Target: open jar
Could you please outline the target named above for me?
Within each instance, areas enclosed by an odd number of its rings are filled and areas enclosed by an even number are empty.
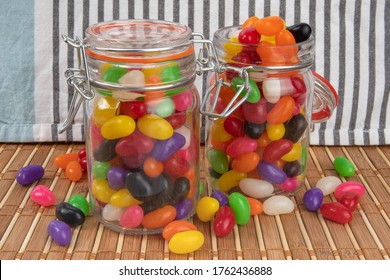
[[[191,217],[194,212],[199,196],[199,147],[200,139],[199,96],[194,84],[196,69],[196,61],[190,27],[176,23],[153,20],[119,20],[99,23],[88,27],[85,32],[85,39],[64,37],[65,41],[77,49],[80,60],[80,68],[67,70],[68,83],[75,89],[71,109],[62,130],[66,129],[80,106],[84,103],[84,122],[86,129],[86,147],[88,159],[88,172],[90,203],[94,214],[102,224],[116,231],[135,234],[159,233],[165,225],[176,219],[185,219]]]

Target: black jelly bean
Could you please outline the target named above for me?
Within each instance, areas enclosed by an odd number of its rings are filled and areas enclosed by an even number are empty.
[[[223,175],[217,172],[211,167],[209,167],[209,173],[212,178],[218,179]]]
[[[291,32],[295,39],[296,43],[298,43],[303,42],[309,38],[312,32],[312,30],[309,24],[305,23],[298,23],[287,28],[287,30]]]
[[[118,139],[114,140],[110,140],[104,139],[100,144],[93,152],[94,159],[98,161],[105,162],[109,161],[115,158],[117,155],[115,151],[115,147],[117,143],[119,140]]]
[[[67,224],[71,227],[77,226],[83,224],[85,220],[85,216],[83,212],[81,210],[66,202],[59,203],[56,209],[56,215],[57,219]]]
[[[283,166],[283,170],[286,174],[287,176],[291,178],[296,176],[302,173],[302,166],[300,162],[298,161],[294,161],[292,162],[288,162]]]
[[[180,177],[176,179],[174,183],[172,196],[171,203],[174,204],[184,199],[187,195],[190,189],[190,183],[188,179],[184,177]]]
[[[247,136],[253,139],[258,139],[266,128],[266,123],[259,124],[248,122],[246,121],[244,125],[244,131]]]
[[[304,115],[300,114],[296,114],[298,115],[293,116],[289,121],[285,123],[285,134],[283,138],[287,139],[295,143],[296,142],[298,141],[306,130],[308,123]]]

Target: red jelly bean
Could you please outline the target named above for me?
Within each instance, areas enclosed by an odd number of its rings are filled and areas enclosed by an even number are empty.
[[[256,150],[257,146],[257,141],[248,137],[243,136],[245,137],[239,137],[234,140],[227,146],[226,150],[226,154],[232,157],[233,158],[237,157],[245,153],[253,152]]]
[[[247,121],[252,123],[261,124],[265,122],[267,117],[267,109],[266,105],[267,103],[266,101],[263,97],[259,102],[255,103],[244,102],[242,105],[243,111],[244,116]]]
[[[247,44],[256,44],[259,42],[260,38],[260,34],[257,32],[255,27],[249,27],[242,29],[238,36],[238,39],[240,43]]]
[[[291,151],[293,147],[293,142],[289,140],[285,139],[278,139],[280,140],[273,141],[267,146],[265,148],[263,152],[263,160],[267,162],[273,162],[279,159],[284,155]]]
[[[31,199],[31,200],[40,205],[45,207],[50,206],[55,204],[56,198],[54,194],[47,186],[43,185],[38,185],[33,188],[30,195]]]
[[[145,115],[147,112],[147,107],[146,103],[142,100],[134,100],[136,101],[122,102],[120,104],[121,115],[127,115],[134,119],[138,119]]]
[[[178,112],[174,113],[165,119],[169,122],[173,129],[176,129],[181,127],[185,124],[186,120],[186,113],[184,112]]]
[[[270,111],[267,116],[267,122],[270,124],[280,124],[285,122],[290,119],[294,112],[295,108],[295,102],[293,98],[289,96],[283,96],[273,107]]]
[[[115,150],[117,154],[123,157],[126,157],[135,156],[139,154],[146,154],[152,151],[152,150],[154,146],[154,140],[138,131],[139,130],[135,130],[131,135],[121,138],[115,147]]]
[[[87,160],[87,158],[85,157],[81,159],[80,158],[79,163],[81,167],[84,171],[87,171],[88,167]]]
[[[223,206],[221,207],[220,207],[216,214],[216,217],[213,223],[213,228],[216,236],[221,237],[227,236],[231,231],[236,223],[235,218],[234,212],[232,210],[229,206]]]
[[[168,174],[173,178],[177,178],[182,176],[189,171],[190,167],[189,163],[184,158],[176,156],[173,156],[169,158],[164,162],[164,171]]]
[[[223,124],[225,130],[230,134],[235,137],[239,137],[244,135],[244,125],[242,121],[234,117],[229,116],[229,117],[226,118]]]
[[[352,219],[352,215],[350,210],[342,204],[338,202],[332,202],[328,203],[324,203],[320,208],[320,211],[323,217],[327,219],[338,223],[343,224],[350,222]]]
[[[360,198],[358,194],[353,192],[347,192],[343,194],[340,199],[339,202],[347,208],[352,212],[356,209],[358,204],[359,198]]]
[[[84,146],[83,148],[79,150],[78,155],[79,159],[85,158],[86,156],[86,149]]]

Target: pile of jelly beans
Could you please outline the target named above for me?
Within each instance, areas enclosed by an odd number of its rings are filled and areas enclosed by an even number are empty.
[[[66,177],[73,182],[77,182],[78,181],[82,178],[83,172],[83,171],[87,171],[87,161],[86,150],[87,149],[83,148],[77,153],[73,153],[75,152],[58,155],[54,160],[54,163],[57,168],[61,168],[66,171],[65,172]]]
[[[87,149],[90,156],[91,169],[91,192],[96,213],[101,216],[101,221],[125,231],[140,229],[160,230],[173,220],[186,218],[192,214],[199,195],[198,188],[199,119],[197,115],[198,100],[192,86],[168,90],[137,92],[97,90],[98,94],[90,104],[91,117],[89,125],[89,135],[91,144]],[[136,69],[128,65],[108,63],[101,68],[101,79],[106,82],[117,84],[136,85],[141,88],[172,83],[181,79],[181,69],[175,61],[163,62],[159,67]]]

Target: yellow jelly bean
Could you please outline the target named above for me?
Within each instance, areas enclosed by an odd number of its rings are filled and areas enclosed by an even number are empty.
[[[115,117],[114,117],[105,122],[101,128],[101,133],[103,137],[109,140],[117,139],[123,137],[128,136],[134,132],[136,125],[134,120],[130,117],[126,115],[120,115]]]
[[[135,205],[139,205],[143,203],[134,198],[126,188],[124,188],[119,190],[111,196],[110,201],[111,204],[117,207],[129,207]]]
[[[218,200],[212,197],[204,197],[200,199],[196,208],[196,213],[199,219],[203,222],[210,222],[218,210],[219,208],[219,204]]]
[[[170,123],[166,120],[154,114],[148,114],[138,119],[137,125],[139,130],[145,135],[155,139],[164,140],[170,138],[173,134],[174,131]]]
[[[224,123],[225,119],[217,119],[213,124],[211,130],[211,138],[221,142],[225,142],[231,139],[232,137],[232,135],[227,132],[226,131],[224,128]]]
[[[277,124],[275,125],[267,124],[266,130],[267,132],[268,138],[273,141],[281,139],[284,136],[285,132],[285,128],[284,124]]]
[[[273,45],[275,45],[275,36],[268,36],[262,35],[260,41],[265,41],[271,43]]]
[[[302,152],[302,146],[300,142],[297,142],[293,144],[293,147],[291,151],[284,155],[281,159],[285,161],[290,162],[295,161],[300,159]]]
[[[99,179],[95,179],[92,184],[92,192],[95,198],[100,201],[105,203],[109,203],[110,201],[111,196],[116,193],[116,190],[114,190],[110,188],[108,183],[107,180]]]
[[[194,230],[190,230],[188,231],[180,232],[175,234],[170,240],[168,244],[168,247],[171,252],[178,254],[185,254],[193,252],[199,249],[204,243],[204,236],[200,231]]]
[[[218,187],[221,191],[226,192],[227,192],[234,187],[239,185],[239,182],[243,179],[247,177],[247,174],[245,173],[241,173],[234,170],[230,170],[222,175],[218,180]]]
[[[162,71],[163,70],[167,67],[176,65],[176,62],[174,61],[167,61],[169,62],[161,63],[158,65],[154,64],[150,64],[150,67],[146,64],[144,68],[142,70],[144,74],[146,77],[153,76],[159,76]]]
[[[93,114],[92,118],[96,126],[100,127],[107,121],[115,116],[117,112],[119,107],[119,103],[117,99],[110,97],[100,97],[94,105]]]
[[[233,57],[235,56],[242,51],[242,47],[240,43],[239,42],[238,37],[233,37],[229,39],[229,42],[227,42],[224,44],[224,48],[227,55],[231,57]]]

